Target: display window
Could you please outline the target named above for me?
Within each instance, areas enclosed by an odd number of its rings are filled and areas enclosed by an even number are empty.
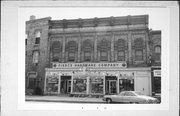
[[[55,76],[47,76],[46,79],[46,92],[51,93],[57,93],[58,91],[58,87],[59,79],[57,75],[53,75]]]
[[[119,82],[120,87],[119,85],[120,88],[118,89],[121,91],[134,91],[134,79],[120,79]]]
[[[155,93],[161,93],[161,78],[159,77],[155,77],[154,80]]]
[[[103,94],[103,79],[100,77],[91,77],[90,80],[90,92],[92,93],[96,93]]]
[[[79,77],[73,79],[73,92],[78,93],[86,93],[87,87],[86,89],[87,83],[87,79],[85,78],[77,78]]]

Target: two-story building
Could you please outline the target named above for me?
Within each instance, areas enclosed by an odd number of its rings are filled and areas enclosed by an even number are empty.
[[[60,20],[53,20],[49,17],[40,19],[35,19],[35,16],[31,16],[29,21],[26,22],[26,32],[27,36],[26,41],[26,92],[33,90],[37,87],[40,87],[44,95],[48,94],[59,95],[63,94],[80,95],[90,96],[95,95],[115,94],[125,90],[130,90],[139,91],[147,95],[152,95],[152,92],[159,91],[156,76],[154,75],[157,67],[153,67],[158,65],[158,70],[160,69],[161,57],[161,31],[154,31],[149,29],[148,22],[148,15],[140,15],[136,16],[110,17],[102,18],[80,19]]]

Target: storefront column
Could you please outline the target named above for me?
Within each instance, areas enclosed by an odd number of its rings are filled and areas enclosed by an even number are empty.
[[[72,95],[73,91],[73,82],[74,84],[73,79],[73,75],[71,75],[71,92],[70,92]]]
[[[61,85],[61,73],[59,76],[58,89],[58,95],[60,95],[61,91],[60,92],[61,87],[60,89]]]
[[[87,87],[86,94],[89,94],[89,83],[90,85],[89,80],[89,75],[87,78],[86,89]]]
[[[44,87],[44,93],[42,94],[46,94],[47,93],[46,90],[46,77],[45,75]]]
[[[105,77],[104,75],[103,82],[103,93],[105,96]]]
[[[119,82],[119,76],[117,76],[117,92],[119,95],[119,85],[120,87]]]

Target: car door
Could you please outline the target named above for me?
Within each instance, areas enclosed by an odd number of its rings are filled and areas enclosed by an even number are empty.
[[[131,94],[129,92],[125,92],[125,93],[123,97],[123,102],[128,103],[130,102]]]
[[[123,102],[124,92],[123,92],[119,94],[114,97],[114,102]]]

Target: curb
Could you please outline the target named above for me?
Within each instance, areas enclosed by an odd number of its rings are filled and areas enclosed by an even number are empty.
[[[27,99],[24,101],[28,101],[41,102],[57,102],[70,103],[107,103],[105,102],[101,101],[103,102],[97,101],[71,101],[57,100],[41,100],[31,99]]]

